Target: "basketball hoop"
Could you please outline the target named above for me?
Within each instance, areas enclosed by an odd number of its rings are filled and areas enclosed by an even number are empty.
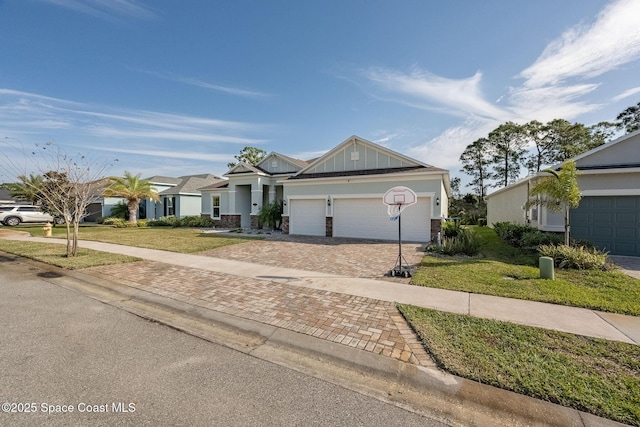
[[[383,197],[383,202],[387,207],[387,212],[391,221],[398,221],[398,255],[396,265],[388,272],[389,276],[395,276],[412,277],[408,266],[403,266],[403,261],[407,264],[402,254],[401,221],[401,213],[408,207],[417,203],[417,196],[414,191],[407,187],[401,186],[396,186],[387,191]]]

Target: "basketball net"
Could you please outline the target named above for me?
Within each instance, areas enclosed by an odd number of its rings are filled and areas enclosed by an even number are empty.
[[[397,204],[393,204],[391,205],[387,205],[388,207],[387,211],[391,221],[397,221],[402,211],[409,205]]]

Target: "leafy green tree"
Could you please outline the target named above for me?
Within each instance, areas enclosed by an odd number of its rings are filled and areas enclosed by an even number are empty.
[[[454,177],[450,179],[451,197],[454,198],[460,198],[461,194],[460,191],[461,183],[461,179],[458,177]]]
[[[237,162],[231,162],[227,164],[228,168],[232,168],[236,166],[240,162],[244,162],[252,165],[256,165],[258,163],[266,156],[267,152],[259,148],[247,146],[241,150],[239,155],[234,156]]]
[[[523,126],[529,142],[534,146],[533,153],[527,158],[525,165],[531,172],[540,172],[543,166],[560,163],[603,144],[610,139],[613,134],[615,125],[607,122],[601,122],[596,125],[588,127],[580,123],[572,123],[563,119],[555,119],[545,124],[534,120]]]
[[[109,178],[109,183],[103,192],[104,197],[121,197],[127,200],[127,205],[129,212],[129,222],[134,225],[137,225],[137,213],[140,201],[148,198],[157,201],[161,199],[153,189],[149,181],[140,179],[141,174],[133,175],[128,171],[125,171],[124,177],[113,177]]]
[[[460,158],[463,165],[462,171],[471,176],[471,182],[467,186],[475,188],[475,192],[481,200],[484,200],[487,185],[486,182],[490,175],[489,170],[488,144],[487,138],[481,138],[466,147]]]
[[[640,129],[640,101],[638,104],[627,108],[616,117],[617,122],[616,123],[617,127],[621,129],[624,128],[626,133],[630,133]]]
[[[493,171],[490,177],[496,180],[495,187],[505,187],[516,180],[520,175],[520,171],[526,153],[527,135],[522,126],[520,126],[512,122],[507,122],[499,126],[489,133],[486,144],[487,150],[490,154],[490,163]]]
[[[564,163],[559,172],[552,169],[546,169],[543,171],[552,175],[540,178],[530,189],[529,194],[530,198],[527,203],[527,208],[536,205],[545,206],[550,212],[563,212],[564,219],[565,239],[565,245],[569,245],[570,239],[570,226],[569,219],[570,209],[578,207],[580,201],[582,196],[577,181],[577,177],[579,172],[574,161],[571,160]]]

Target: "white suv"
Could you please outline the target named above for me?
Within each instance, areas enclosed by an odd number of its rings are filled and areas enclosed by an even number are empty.
[[[40,223],[55,222],[59,224],[65,221],[61,218],[55,218],[47,213],[42,212],[38,206],[28,205],[5,205],[0,207],[0,222],[7,226],[16,226],[22,223]]]

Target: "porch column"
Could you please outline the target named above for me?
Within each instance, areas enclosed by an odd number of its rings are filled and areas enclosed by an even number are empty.
[[[268,198],[269,203],[271,203],[275,201],[276,199],[276,186],[274,185],[269,185],[269,189]]]
[[[233,214],[238,213],[236,210],[236,187],[233,183],[229,183],[228,194],[228,208],[226,213]]]
[[[262,206],[262,200],[263,202],[262,196],[263,192],[261,187],[263,187],[258,183],[251,183],[251,215],[257,215]]]
[[[259,225],[258,214],[262,206],[263,199],[263,195],[262,186],[259,179],[258,181],[251,184],[251,213],[250,217],[251,221],[251,229],[258,229]]]

